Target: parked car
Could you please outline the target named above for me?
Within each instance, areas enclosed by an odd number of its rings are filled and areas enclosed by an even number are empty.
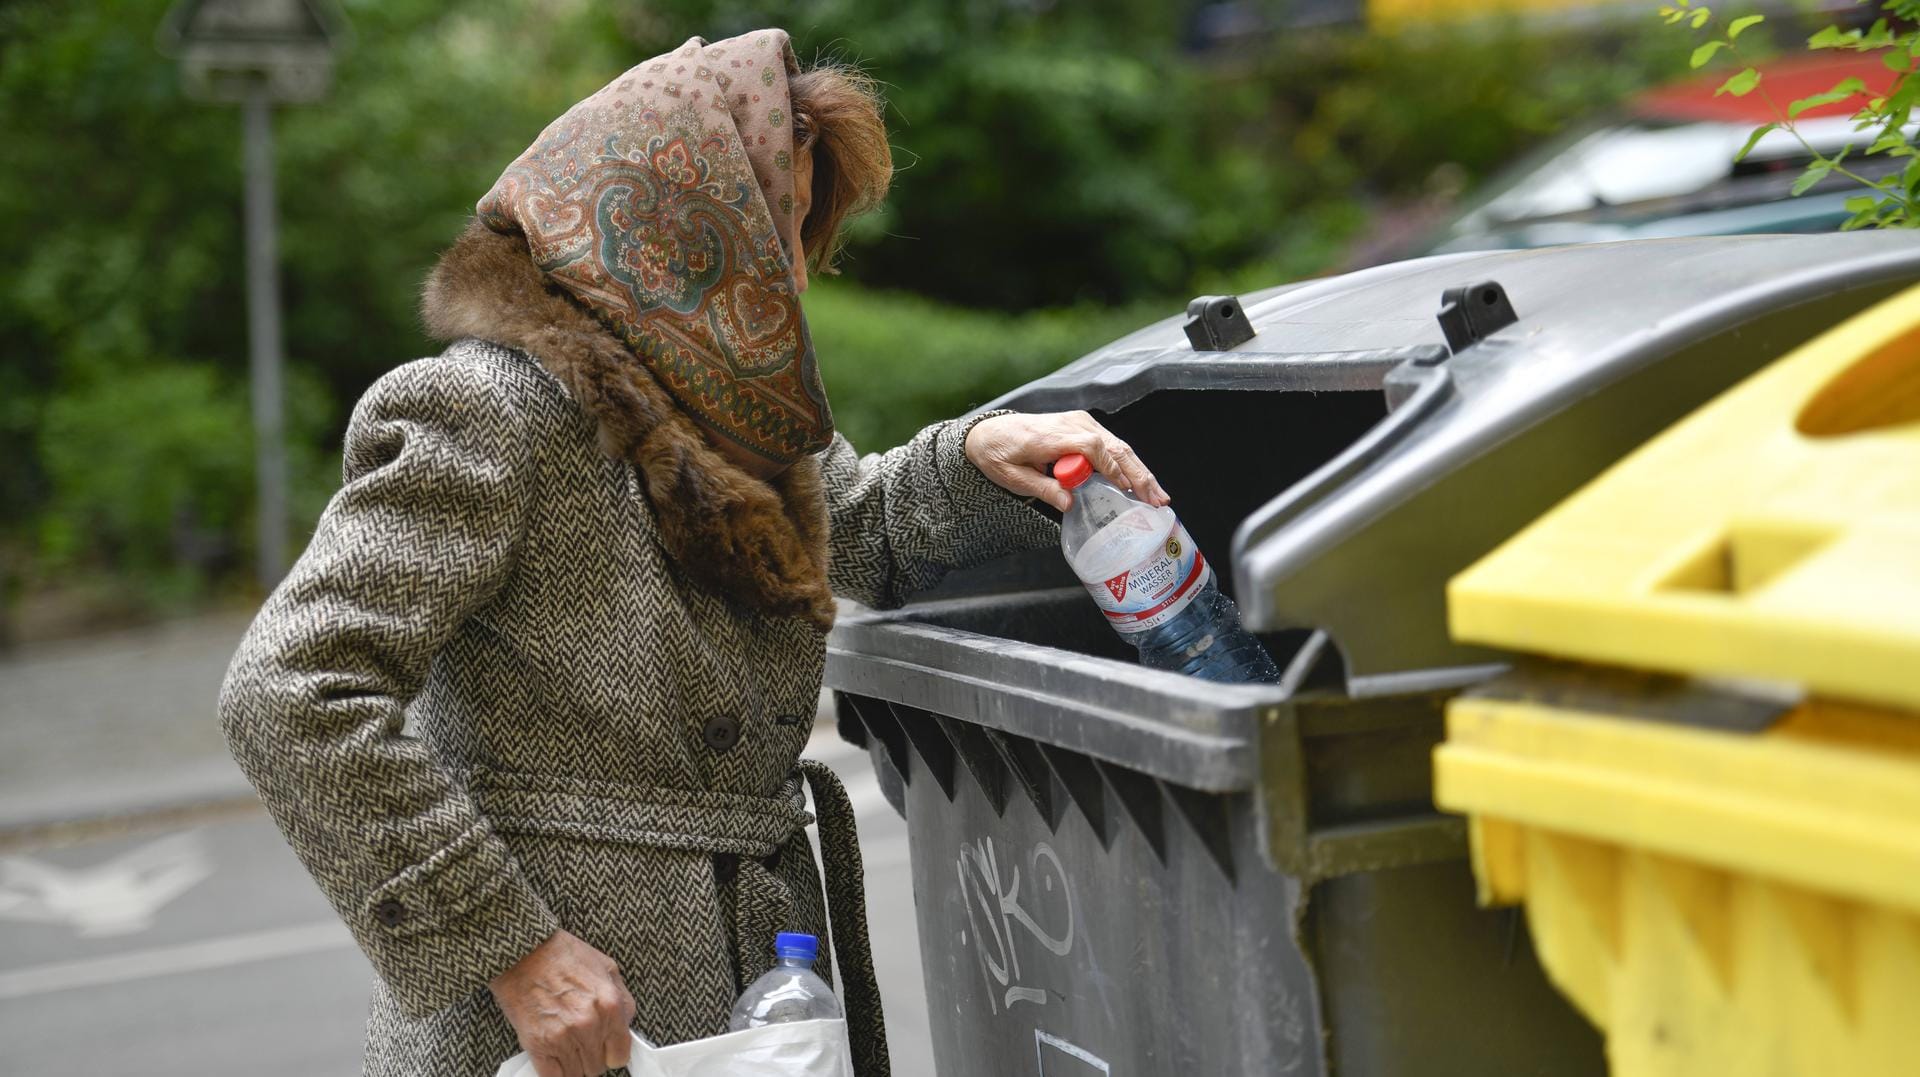
[[[1738,164],[1733,159],[1756,127],[1776,119],[1768,100],[1780,105],[1827,90],[1845,78],[1858,78],[1879,93],[1893,78],[1877,55],[1839,57],[1805,57],[1762,66],[1765,94],[1714,96],[1726,72],[1691,78],[1643,94],[1623,111],[1554,139],[1488,182],[1453,219],[1410,254],[1530,248],[1568,243],[1681,236],[1835,231],[1850,215],[1843,203],[1863,190],[1847,177],[1831,176],[1796,198],[1789,190],[1812,158],[1809,147],[1829,155],[1852,143],[1861,151],[1874,135],[1855,131],[1850,115],[1863,103],[1861,97],[1804,112],[1797,121],[1798,134],[1772,130]],[[1849,168],[1873,179],[1902,165],[1897,158],[1851,157]]]

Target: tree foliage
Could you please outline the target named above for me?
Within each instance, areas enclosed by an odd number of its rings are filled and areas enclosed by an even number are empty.
[[[630,65],[699,33],[713,39],[767,24],[787,26],[805,60],[828,55],[865,64],[887,85],[900,173],[888,209],[860,223],[845,276],[808,301],[838,413],[876,449],[934,418],[979,402],[1205,290],[1270,284],[1326,268],[1370,201],[1421,192],[1448,165],[1470,177],[1573,116],[1641,83],[1652,52],[1614,37],[1528,34],[1502,25],[1376,38],[1336,33],[1276,33],[1253,45],[1198,55],[1185,51],[1187,5],[1154,0],[1068,5],[1035,0],[819,0],[806,6],[747,0],[635,4],[580,0],[342,0],[354,36],[326,101],[276,112],[282,275],[297,504],[308,522],[338,480],[330,457],[350,403],[383,370],[432,350],[414,313],[420,279],[502,168],[565,108]],[[251,505],[239,114],[185,100],[174,62],[157,52],[153,35],[172,0],[10,0],[0,6],[0,308],[0,582],[88,571],[130,575],[176,595],[247,562]]]
[[[1707,33],[1708,39],[1692,51],[1690,65],[1700,69],[1723,55],[1740,65],[1715,92],[1740,97],[1758,92],[1776,119],[1755,128],[1734,159],[1742,161],[1767,134],[1781,129],[1799,141],[1811,158],[1790,192],[1797,197],[1832,176],[1845,177],[1866,190],[1845,203],[1852,215],[1841,227],[1848,230],[1866,227],[1920,228],[1920,128],[1913,123],[1913,112],[1920,103],[1920,79],[1912,78],[1920,57],[1920,0],[1886,0],[1880,8],[1889,14],[1862,28],[1828,25],[1809,37],[1807,48],[1877,54],[1894,78],[1884,92],[1875,93],[1858,77],[1842,79],[1828,90],[1781,105],[1768,94],[1764,78],[1740,36],[1767,20],[1758,13],[1724,19],[1705,4],[1677,0],[1657,12],[1667,24]],[[1797,121],[1808,110],[1846,102],[1858,105],[1851,118],[1860,138],[1833,153],[1823,153],[1802,135]],[[1885,174],[1869,177],[1846,165],[1847,160],[1877,156],[1895,162],[1895,167],[1873,170]]]

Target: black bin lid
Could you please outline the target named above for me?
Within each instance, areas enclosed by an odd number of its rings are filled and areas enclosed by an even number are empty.
[[[1920,277],[1920,237],[1898,231],[1826,235],[1685,238],[1454,255],[1413,260],[1239,297],[1255,335],[1224,351],[1195,351],[1180,315],[1141,329],[987,405],[1033,411],[1081,408],[1115,411],[1162,389],[1313,391],[1384,389],[1391,409],[1388,418],[1308,478],[1281,492],[1240,526],[1231,550],[1235,589],[1247,624],[1260,632],[1305,625],[1326,630],[1340,649],[1353,691],[1369,680],[1485,661],[1488,655],[1452,645],[1445,631],[1444,588],[1448,579],[1627,451],[1725,388],[1827,326]],[[1496,282],[1519,317],[1453,355],[1436,315],[1444,292],[1480,282]]]

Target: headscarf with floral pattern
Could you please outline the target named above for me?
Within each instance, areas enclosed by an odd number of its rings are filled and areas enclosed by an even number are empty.
[[[700,37],[629,70],[550,124],[477,205],[479,217],[495,232],[524,235],[536,265],[621,338],[680,405],[713,431],[772,461],[787,464],[827,446],[834,426],[799,303],[792,258],[800,223],[795,212],[793,125],[788,80],[798,67],[788,34],[769,28],[707,45]]]

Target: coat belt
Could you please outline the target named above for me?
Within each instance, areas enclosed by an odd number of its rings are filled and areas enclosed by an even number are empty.
[[[813,820],[803,807],[799,772],[789,776],[772,797],[641,785],[573,777],[475,768],[468,777],[468,792],[496,831],[505,834],[544,834],[674,849],[765,858],[771,855]]]
[[[842,976],[841,993],[859,1077],[884,1077],[889,1071],[883,1014],[866,918],[863,870],[852,805],[836,775],[822,763],[805,759],[771,797],[647,786],[574,777],[474,768],[467,776],[468,793],[499,834],[545,834],[765,859],[814,820],[805,810],[800,784],[804,775],[820,815],[820,839],[831,941]]]

